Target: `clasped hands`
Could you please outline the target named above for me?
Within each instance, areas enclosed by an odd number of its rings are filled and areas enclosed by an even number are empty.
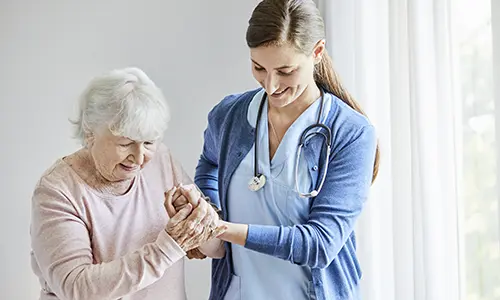
[[[227,226],[221,224],[218,214],[213,208],[205,199],[201,197],[201,194],[194,184],[175,186],[165,193],[165,199],[164,206],[170,218],[166,228],[168,233],[187,254],[188,258],[193,258],[202,259],[207,257],[199,251],[198,247],[227,231]]]

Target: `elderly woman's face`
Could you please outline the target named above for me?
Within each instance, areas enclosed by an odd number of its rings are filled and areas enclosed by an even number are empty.
[[[134,141],[124,137],[115,136],[108,130],[95,134],[89,143],[89,148],[97,169],[102,176],[108,181],[115,182],[131,179],[150,161],[156,152],[158,141]]]

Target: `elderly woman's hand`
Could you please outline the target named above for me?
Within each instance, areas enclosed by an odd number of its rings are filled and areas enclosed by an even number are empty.
[[[167,225],[167,231],[169,234],[186,252],[197,247],[206,242],[218,236],[227,230],[227,226],[219,226],[218,217],[216,213],[213,209],[204,199],[200,199],[197,207],[193,209],[193,205],[189,202],[172,217]],[[171,209],[172,199],[177,188],[173,188],[165,194],[165,206],[167,211]],[[193,196],[186,193],[185,197],[189,198]]]
[[[189,203],[191,203],[193,207],[197,207],[199,202],[201,198],[201,194],[194,184],[187,185],[183,185],[176,187],[175,186],[169,191],[173,191],[172,199],[167,199],[167,192],[165,192],[165,206],[169,217],[172,217]]]
[[[167,197],[167,193],[165,199],[165,205],[170,217],[182,209],[189,203],[193,206],[198,213],[204,215],[204,217],[200,223],[194,225],[194,230],[200,233],[203,227],[208,226],[213,229],[217,226],[220,220],[219,216],[214,209],[205,199],[201,198],[201,194],[194,184],[189,185],[185,185],[178,187],[173,187],[169,192],[173,192],[172,198]]]

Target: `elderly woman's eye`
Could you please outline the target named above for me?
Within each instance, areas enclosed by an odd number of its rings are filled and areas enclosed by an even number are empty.
[[[128,143],[126,144],[120,144],[120,146],[124,147],[128,147],[134,143]]]

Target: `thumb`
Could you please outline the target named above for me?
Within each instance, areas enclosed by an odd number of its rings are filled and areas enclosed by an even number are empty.
[[[164,205],[168,215],[170,216],[168,217],[173,217],[176,213],[175,207],[173,205],[173,196],[177,189],[178,188],[174,187],[168,191],[164,193],[165,198]]]

